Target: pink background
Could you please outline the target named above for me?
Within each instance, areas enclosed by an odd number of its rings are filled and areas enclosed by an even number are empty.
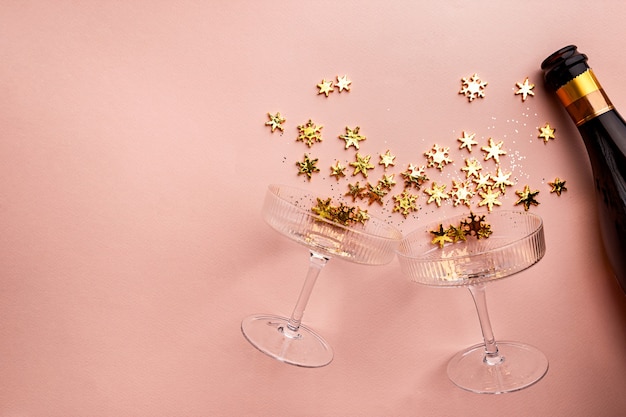
[[[582,141],[565,113],[542,85],[539,64],[551,52],[573,42],[584,52],[617,108],[626,109],[624,30],[626,7],[619,1],[435,1],[355,1],[299,2],[277,1],[4,1],[0,5],[0,416],[32,416],[619,416],[626,411],[626,303],[606,265],[597,231],[592,180]],[[367,138],[360,149],[377,163],[379,154],[389,149],[396,155],[396,180],[409,163],[425,164],[424,153],[434,145],[449,146],[453,163],[441,173],[430,168],[431,177],[450,183],[468,156],[482,158],[481,151],[459,151],[456,139],[463,130],[473,132],[482,147],[489,137],[504,141],[503,167],[516,183],[501,200],[504,208],[517,209],[515,191],[526,185],[539,190],[539,206],[530,209],[544,218],[548,251],[544,259],[530,270],[489,286],[488,300],[496,337],[533,343],[549,356],[550,368],[544,380],[524,391],[498,396],[476,395],[454,387],[444,372],[451,355],[481,340],[473,303],[466,289],[425,289],[403,278],[396,260],[384,267],[367,267],[334,260],[322,271],[304,320],[326,337],[336,351],[333,363],[321,369],[304,369],[282,364],[256,351],[240,334],[240,319],[253,313],[289,314],[304,277],[308,253],[270,229],[259,216],[266,186],[271,183],[294,184],[325,196],[339,196],[357,176],[336,181],[327,174],[336,159],[345,165],[355,157],[336,136],[357,125]],[[446,202],[439,210],[420,195],[421,210],[405,219],[392,211],[390,197],[384,207],[370,206],[404,231],[463,209]],[[470,103],[459,93],[461,79],[476,72],[488,83],[484,98]],[[324,141],[310,149],[296,140],[297,128],[310,118],[323,126]],[[316,83],[345,73],[352,81],[351,92],[317,96]],[[320,159],[320,172],[308,183],[294,165],[307,152]],[[515,84],[528,76],[537,86],[526,103],[514,94]],[[287,119],[283,135],[264,126],[268,113],[280,111]],[[536,129],[548,122],[556,129],[556,139],[544,145]],[[568,191],[558,198],[546,183],[558,176],[567,181]],[[369,176],[378,179],[384,171],[379,165]],[[496,170],[492,161],[482,163],[486,170]]]

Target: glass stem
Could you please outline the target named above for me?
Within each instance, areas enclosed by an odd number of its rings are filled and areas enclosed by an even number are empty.
[[[312,251],[310,253],[310,261],[307,275],[299,296],[298,300],[294,308],[287,325],[287,329],[282,330],[289,336],[294,337],[298,336],[297,332],[301,324],[305,309],[318,276],[321,270],[326,264],[329,259]]]
[[[474,300],[479,320],[484,341],[485,351],[484,361],[490,365],[495,365],[502,362],[503,358],[500,356],[493,332],[488,313],[486,301],[485,284],[483,283],[471,285],[468,288]]]

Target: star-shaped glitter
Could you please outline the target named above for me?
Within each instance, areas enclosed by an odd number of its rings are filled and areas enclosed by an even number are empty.
[[[280,131],[284,131],[284,127],[281,125],[287,120],[281,116],[280,112],[278,112],[274,115],[268,113],[269,120],[264,124],[271,127],[271,131],[274,132],[276,128],[280,130]]]
[[[340,178],[345,176],[345,172],[346,167],[342,166],[340,162],[338,160],[335,165],[330,167],[331,172],[330,176],[334,176],[335,177],[338,182]]]
[[[514,185],[513,182],[509,181],[509,177],[513,174],[512,173],[504,174],[499,166],[495,175],[491,175],[491,179],[493,179],[493,188],[500,188],[501,192],[505,194],[507,186],[511,186]]]
[[[547,183],[552,187],[551,192],[552,193],[556,193],[558,197],[559,196],[560,196],[563,191],[567,191],[567,189],[565,186],[566,181],[562,181],[559,177],[556,177],[554,181]]]
[[[425,172],[425,166],[417,167],[416,168],[413,164],[409,164],[408,169],[401,174],[404,178],[405,183],[405,187],[409,187],[414,186],[419,190],[424,183],[430,179]]]
[[[546,123],[543,127],[539,127],[540,135],[539,133],[538,138],[542,138],[544,140],[544,144],[548,143],[549,139],[555,139],[555,135],[554,134],[556,129],[552,128],[549,123]]]
[[[334,85],[332,80],[328,81],[324,79],[323,79],[320,84],[316,84],[319,90],[318,94],[325,94],[326,97],[328,97],[330,93],[334,92]]]
[[[397,157],[390,153],[390,150],[387,150],[386,153],[378,155],[380,156],[380,157],[379,165],[383,165],[386,170],[390,165],[393,166],[395,165],[394,160]]]
[[[350,90],[350,86],[351,82],[347,77],[347,75],[345,75],[341,77],[337,76],[337,81],[335,85],[340,93],[344,90],[349,92]]]
[[[394,205],[393,212],[399,212],[406,218],[410,212],[417,211],[418,207],[416,203],[418,196],[412,194],[405,190],[401,194],[394,196]]]
[[[477,177],[479,176],[479,172],[482,168],[482,167],[479,161],[473,158],[471,159],[467,159],[465,160],[466,166],[460,169],[466,173],[466,178],[469,179],[472,177]]]
[[[298,128],[299,134],[295,141],[301,141],[305,143],[310,148],[314,143],[322,141],[321,132],[323,126],[318,126],[310,119],[305,125],[300,125],[296,128]]]
[[[452,239],[452,243],[455,243],[461,241],[466,241],[466,234],[461,224],[459,227],[455,227],[454,225],[450,225],[448,229],[446,231],[448,236]]]
[[[488,211],[491,212],[494,205],[501,206],[502,203],[497,199],[500,194],[500,191],[493,191],[492,187],[487,187],[486,192],[479,192],[480,196],[484,199],[478,204],[481,207],[486,205],[488,207]]]
[[[334,218],[332,212],[333,208],[331,205],[331,198],[324,200],[317,198],[317,202],[316,206],[312,207],[312,211],[316,214],[323,218],[331,220]]]
[[[394,186],[395,186],[396,182],[394,179],[394,174],[388,175],[384,174],[380,181],[381,185],[385,188],[390,189]]]
[[[346,133],[339,136],[339,139],[345,140],[345,149],[347,149],[351,146],[354,146],[359,151],[359,142],[367,139],[365,137],[359,134],[360,127],[356,126],[354,129],[350,129],[347,125],[346,127]]]
[[[495,144],[493,138],[488,138],[489,146],[485,146],[480,149],[486,153],[484,160],[486,161],[493,157],[496,163],[500,163],[500,155],[505,155],[507,152],[501,149],[503,145],[503,141],[501,141],[497,144]]]
[[[442,200],[448,199],[450,197],[448,193],[445,192],[446,185],[444,184],[438,186],[436,182],[433,182],[430,189],[425,189],[424,192],[429,195],[429,199],[427,200],[427,204],[435,202],[438,207],[441,207]]]
[[[476,134],[474,133],[468,134],[467,132],[463,131],[461,137],[456,139],[462,144],[460,144],[459,149],[461,149],[466,148],[470,153],[472,150],[472,146],[477,144],[479,143],[474,140]]]
[[[309,155],[305,154],[303,161],[296,162],[296,164],[299,168],[298,176],[303,174],[307,176],[309,181],[311,180],[312,174],[321,171],[316,166],[318,159],[309,159]]]
[[[526,185],[523,191],[516,191],[516,193],[520,198],[514,205],[523,204],[525,211],[528,211],[531,205],[535,205],[536,206],[540,204],[534,199],[539,193],[539,190],[531,191],[528,185]]]
[[[438,230],[434,230],[429,232],[434,236],[431,242],[433,244],[437,244],[440,248],[444,248],[445,243],[452,243],[453,239],[448,235],[448,230],[443,228],[443,224],[440,224]]]
[[[470,78],[462,78],[462,87],[459,93],[465,95],[471,103],[475,98],[484,98],[484,90],[487,85],[487,82],[483,82],[475,72]]]
[[[383,197],[385,197],[389,191],[379,182],[377,185],[368,184],[367,196],[369,200],[368,202],[370,206],[372,204],[377,201],[382,207],[383,203]]]
[[[453,198],[453,202],[454,206],[458,206],[459,204],[463,204],[469,207],[471,203],[471,199],[475,193],[469,189],[469,181],[460,182],[453,180],[453,187],[451,193],[450,193]]]
[[[350,165],[354,167],[354,171],[352,175],[354,176],[360,173],[366,178],[368,177],[368,169],[374,169],[374,166],[369,162],[371,158],[371,155],[362,156],[357,152],[355,162],[351,162]]]
[[[516,83],[518,89],[515,93],[515,95],[521,95],[522,97],[522,101],[525,101],[528,97],[529,96],[534,96],[534,92],[532,91],[535,86],[534,84],[530,83],[528,77],[526,77],[523,83]]]
[[[354,184],[348,184],[349,191],[344,195],[347,196],[351,196],[353,202],[357,200],[355,199],[360,199],[364,198],[364,193],[366,189],[365,187],[361,187],[359,182],[358,181]]]
[[[475,188],[477,192],[478,191],[482,189],[486,189],[485,190],[489,187],[493,186],[493,184],[491,181],[491,175],[489,174],[477,174],[479,175],[472,180],[476,184]]]
[[[445,165],[452,162],[452,161],[448,156],[449,147],[440,147],[436,144],[429,151],[424,154],[428,160],[428,167],[435,167],[442,171]]]

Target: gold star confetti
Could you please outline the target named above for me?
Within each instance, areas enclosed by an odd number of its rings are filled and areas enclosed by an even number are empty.
[[[360,173],[366,178],[368,177],[368,169],[374,169],[374,166],[369,162],[371,158],[371,155],[362,156],[357,152],[355,162],[351,162],[350,165],[354,167],[354,171],[352,175],[354,176]]]
[[[359,142],[367,139],[365,137],[359,134],[360,127],[356,126],[354,129],[350,129],[347,125],[346,128],[346,133],[338,137],[345,141],[345,149],[347,149],[351,146],[354,146],[359,151]]]
[[[485,190],[489,187],[493,186],[493,183],[491,182],[491,178],[490,174],[482,175],[484,174],[480,174],[473,180],[476,185],[475,187],[476,191],[478,191],[482,189],[486,189]]]
[[[554,134],[556,129],[552,128],[549,123],[546,123],[545,126],[541,127],[538,128],[540,132],[540,133],[537,138],[541,138],[544,140],[544,144],[548,143],[549,139],[555,139],[555,135]]]
[[[392,155],[388,149],[385,154],[380,154],[379,156],[380,158],[379,165],[383,165],[386,170],[390,165],[393,166],[395,165],[394,160],[397,156]]]
[[[468,134],[467,132],[463,131],[461,137],[456,139],[461,143],[459,147],[459,149],[461,149],[466,148],[470,153],[472,150],[472,146],[474,145],[478,145],[478,142],[475,141],[474,138],[476,134],[474,133]]]
[[[323,218],[327,219],[332,220],[332,215],[331,198],[324,200],[317,198],[317,206],[312,207],[312,211],[316,214]]]
[[[554,181],[547,183],[552,187],[551,189],[551,193],[556,193],[558,197],[559,196],[560,196],[563,191],[567,191],[567,189],[565,186],[566,181],[562,181],[559,177],[556,177]]]
[[[330,167],[331,172],[330,176],[334,176],[338,182],[340,178],[345,176],[344,170],[345,172],[346,167],[342,166],[340,162],[338,160],[335,165]]]
[[[463,229],[462,225],[459,225],[459,227],[455,227],[454,225],[450,225],[448,229],[446,231],[448,236],[452,239],[452,243],[456,243],[460,241],[466,241],[466,234],[464,230]]]
[[[491,178],[494,180],[493,187],[495,188],[499,188],[504,195],[506,192],[506,187],[514,185],[509,179],[512,173],[504,174],[499,166],[495,176],[491,174]]]
[[[361,187],[359,182],[358,181],[354,184],[348,184],[349,191],[344,195],[347,196],[351,196],[353,202],[357,200],[355,199],[360,199],[364,198],[364,193],[366,189],[365,187]]]
[[[346,205],[342,202],[337,206],[331,204],[331,198],[324,200],[317,198],[317,204],[311,208],[314,213],[325,219],[347,226],[353,223],[365,223],[370,217],[366,210],[363,210],[358,207],[354,207]]]
[[[408,169],[401,174],[404,178],[405,183],[405,187],[409,187],[414,186],[419,190],[424,183],[430,179],[425,173],[425,166],[417,167],[416,168],[413,164],[409,164]]]
[[[491,212],[494,205],[501,206],[502,203],[497,199],[500,194],[500,191],[493,191],[492,187],[487,187],[486,192],[479,192],[480,196],[484,199],[478,204],[481,207],[486,205],[488,207],[488,211]]]
[[[274,132],[276,128],[280,130],[280,131],[284,131],[284,127],[281,125],[287,120],[281,116],[280,112],[278,112],[274,115],[268,112],[269,121],[268,121],[264,124],[271,127],[271,131]]]
[[[429,151],[424,154],[428,160],[428,167],[435,167],[442,171],[445,165],[452,162],[452,161],[448,156],[449,147],[440,147],[436,144]]]
[[[316,166],[318,159],[309,159],[309,155],[305,154],[303,161],[296,162],[296,164],[299,168],[298,176],[303,174],[307,176],[309,181],[311,180],[312,174],[320,171]]]
[[[383,203],[383,197],[385,197],[389,191],[383,187],[383,186],[380,182],[375,186],[368,183],[367,185],[368,187],[367,196],[369,200],[369,205],[373,204],[374,202],[378,202],[382,207]]]
[[[481,148],[486,154],[484,160],[486,161],[493,157],[496,163],[500,163],[500,155],[505,155],[507,152],[501,149],[503,145],[503,141],[501,141],[497,144],[494,143],[493,138],[489,138],[489,146],[485,146]]]
[[[436,182],[433,182],[430,189],[425,189],[424,192],[429,195],[429,199],[427,200],[427,204],[435,202],[438,207],[441,207],[441,201],[447,199],[450,197],[448,193],[445,192],[446,185],[444,184],[438,186]]]
[[[322,142],[321,131],[324,126],[316,126],[310,118],[309,121],[304,125],[300,125],[297,127],[299,131],[299,135],[295,141],[301,141],[310,147],[316,142]]]
[[[443,248],[446,242],[452,243],[453,239],[448,235],[448,229],[444,230],[443,226],[441,223],[439,226],[439,230],[434,230],[429,232],[434,236],[430,243],[434,244],[438,244],[440,248]]]
[[[340,93],[344,90],[349,92],[350,90],[350,86],[351,82],[347,77],[347,75],[345,75],[341,77],[337,76],[337,82],[335,85],[338,89]]]
[[[477,177],[479,176],[479,172],[482,168],[482,167],[479,161],[473,158],[471,159],[472,160],[468,159],[465,160],[466,166],[460,169],[466,173],[466,178],[469,179],[472,177]]]
[[[523,204],[525,211],[529,211],[530,205],[535,205],[536,207],[540,203],[535,200],[535,196],[540,192],[537,190],[531,191],[528,185],[526,185],[523,191],[516,191],[516,193],[520,198],[514,205]]]
[[[462,87],[459,93],[465,95],[471,103],[475,98],[484,98],[484,90],[487,86],[487,82],[483,82],[475,72],[470,78],[462,78]]]
[[[523,83],[516,83],[517,87],[518,87],[518,91],[515,92],[515,95],[521,95],[522,97],[522,101],[525,101],[528,97],[529,96],[534,96],[534,92],[532,90],[535,86],[534,84],[530,83],[528,77],[526,77]]]
[[[458,206],[459,204],[463,204],[470,207],[472,196],[473,198],[474,192],[469,189],[469,181],[460,182],[453,180],[453,188],[451,192],[451,197],[453,197],[453,202],[454,206]]]
[[[417,211],[418,207],[416,203],[418,196],[412,194],[405,190],[401,194],[394,196],[394,205],[393,212],[400,212],[405,218],[411,213],[409,212]]]
[[[316,84],[319,90],[318,94],[325,94],[326,97],[328,97],[330,93],[334,92],[334,86],[333,81],[328,81],[324,79],[323,79],[320,84]]]
[[[396,182],[394,179],[395,174],[387,175],[385,174],[380,181],[381,185],[385,188],[390,189],[394,186],[395,186]]]

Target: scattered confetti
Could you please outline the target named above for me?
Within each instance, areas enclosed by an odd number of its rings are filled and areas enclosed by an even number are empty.
[[[492,187],[494,185],[491,181],[491,175],[489,174],[482,175],[484,174],[479,173],[473,180],[476,185],[475,187],[476,191],[478,191],[482,189],[486,190],[488,187]]]
[[[562,192],[567,191],[567,188],[565,186],[566,181],[562,181],[559,177],[556,177],[554,181],[547,183],[552,187],[551,189],[551,193],[556,193],[558,197],[559,196],[560,196]]]
[[[534,92],[532,91],[535,86],[534,84],[530,83],[528,77],[526,77],[524,81],[521,83],[516,83],[518,89],[515,93],[515,95],[521,95],[523,103],[528,97],[529,96],[534,96]]]
[[[364,198],[364,193],[366,189],[365,187],[361,187],[359,182],[358,181],[354,184],[348,184],[349,191],[344,195],[347,196],[351,196],[353,202],[357,200],[355,199],[360,199]]]
[[[347,75],[345,75],[341,77],[337,76],[337,82],[335,85],[338,89],[340,93],[345,90],[346,91],[350,92],[350,86],[351,82],[347,77]]]
[[[453,180],[453,186],[452,190],[450,194],[453,199],[453,205],[456,206],[462,204],[470,207],[472,197],[474,196],[474,192],[469,187],[470,184],[469,181],[460,182]]]
[[[338,182],[341,177],[345,177],[345,172],[346,167],[342,166],[340,162],[338,160],[335,165],[330,167],[331,172],[330,176],[334,176]]]
[[[433,182],[430,189],[425,189],[424,192],[429,195],[429,199],[427,200],[427,204],[435,202],[438,207],[441,207],[442,200],[448,199],[450,197],[448,193],[445,192],[446,185],[444,184],[438,186],[436,182]]]
[[[274,115],[268,113],[269,120],[264,124],[271,127],[271,131],[274,132],[276,128],[280,130],[280,131],[284,131],[284,127],[281,125],[287,120],[281,116],[280,112],[278,112]]]
[[[458,226],[452,225],[445,229],[444,230],[443,224],[439,224],[439,228],[428,232],[434,236],[431,241],[431,243],[440,247],[443,248],[446,243],[456,243],[462,241],[467,241],[468,236],[477,238],[475,239],[488,238],[492,233],[490,224],[485,223],[485,216],[476,216],[474,213],[470,212],[470,214],[466,219],[462,220]]]
[[[356,161],[349,164],[354,167],[354,171],[352,175],[354,176],[360,173],[366,178],[368,177],[368,169],[374,169],[374,166],[369,162],[371,158],[371,155],[361,156],[358,152],[355,157],[356,157]]]
[[[337,206],[331,205],[331,198],[324,200],[317,198],[317,204],[310,209],[316,214],[325,219],[347,226],[356,223],[365,223],[370,217],[366,210],[363,210],[359,207],[353,207],[341,203]]]
[[[316,84],[319,90],[318,94],[325,94],[326,97],[328,97],[330,93],[334,92],[334,86],[333,81],[328,81],[324,79],[323,79],[320,84]]]
[[[505,155],[507,152],[501,149],[503,145],[503,141],[501,141],[497,144],[495,144],[493,138],[488,138],[489,146],[485,146],[480,149],[486,153],[484,160],[486,161],[493,157],[496,163],[500,163],[500,155]]]
[[[489,213],[493,210],[493,205],[501,206],[502,203],[497,199],[501,192],[499,191],[493,191],[492,187],[487,187],[486,192],[479,192],[480,196],[484,199],[478,204],[481,208],[483,206],[487,206]]]
[[[380,181],[381,185],[385,188],[390,189],[394,186],[396,185],[396,181],[394,179],[394,175],[396,174],[387,175],[385,174]]]
[[[475,72],[470,78],[462,78],[462,87],[459,93],[465,95],[471,103],[475,98],[484,98],[484,90],[487,86],[487,82],[483,82]]]
[[[360,127],[356,126],[354,129],[350,129],[347,125],[346,127],[346,133],[339,136],[339,139],[345,140],[345,149],[347,149],[351,146],[354,146],[358,151],[360,148],[359,142],[367,139],[365,137],[359,134]]]
[[[407,170],[402,173],[403,178],[404,176],[405,187],[409,187],[414,186],[419,190],[424,183],[430,179],[425,173],[425,166],[417,167],[410,163]]]
[[[298,125],[299,134],[296,141],[301,141],[305,143],[310,148],[314,143],[322,141],[321,132],[323,126],[318,126],[310,119],[305,125]]]
[[[399,212],[406,218],[410,213],[418,210],[418,207],[416,203],[418,196],[410,193],[405,189],[401,194],[394,196],[394,205],[393,212]]]
[[[428,167],[435,167],[442,171],[445,165],[452,162],[448,155],[449,147],[440,147],[436,144],[429,151],[424,154],[428,160]]]
[[[379,203],[382,207],[383,203],[383,197],[387,196],[388,191],[380,182],[374,186],[368,183],[367,198],[368,196],[369,202],[368,200],[369,206],[375,202]]]
[[[512,173],[504,174],[499,166],[495,175],[490,175],[493,180],[493,188],[499,188],[504,195],[506,192],[506,187],[514,185],[509,179]]]
[[[447,242],[452,243],[453,239],[448,235],[448,229],[444,229],[442,224],[440,224],[438,230],[434,230],[429,232],[434,236],[431,242],[433,244],[437,244],[441,248],[443,248]]]
[[[467,132],[463,131],[461,137],[457,139],[461,143],[459,147],[459,149],[461,149],[466,148],[470,153],[472,150],[472,146],[474,145],[478,145],[478,142],[475,141],[474,138],[476,134],[474,133],[468,134]]]
[[[525,185],[524,191],[516,191],[516,193],[520,198],[514,205],[523,204],[525,211],[528,211],[531,205],[535,205],[536,206],[540,204],[534,199],[539,193],[539,190],[531,191],[528,185]]]
[[[383,165],[386,170],[389,166],[393,166],[395,165],[394,160],[397,156],[392,155],[388,149],[385,154],[381,154],[380,156],[380,160],[379,165]]]
[[[319,172],[319,168],[315,167],[319,159],[309,159],[309,155],[305,154],[303,161],[296,162],[296,164],[299,168],[298,176],[299,175],[305,174],[310,182],[313,173]]]
[[[538,138],[542,138],[544,140],[544,144],[547,144],[550,139],[555,139],[555,135],[554,134],[556,129],[552,128],[549,123],[546,123],[543,127],[539,127],[540,135],[539,133]]]
[[[471,159],[467,159],[465,160],[466,166],[460,169],[466,173],[466,178],[469,179],[472,177],[474,177],[478,178],[479,174],[479,172],[482,168],[482,167],[479,161],[473,158]]]

